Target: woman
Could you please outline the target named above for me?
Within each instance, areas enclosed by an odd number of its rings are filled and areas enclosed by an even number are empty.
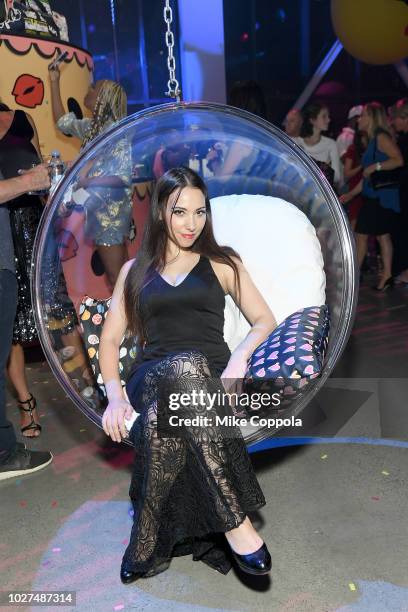
[[[379,243],[382,262],[382,270],[378,284],[373,288],[378,291],[384,291],[393,285],[392,274],[392,268],[393,246],[391,236],[398,222],[398,214],[400,210],[398,185],[390,188],[374,189],[369,177],[375,172],[385,170],[392,170],[403,165],[401,152],[391,136],[384,107],[379,102],[372,102],[365,105],[359,120],[359,129],[367,133],[369,141],[366,150],[362,156],[363,178],[352,190],[339,199],[345,204],[362,192],[364,203],[360,211],[355,230],[358,260],[360,269],[367,253],[368,235],[375,235]]]
[[[397,142],[404,160],[404,165],[400,180],[400,192],[401,220],[399,227],[399,240],[400,248],[399,257],[395,267],[398,274],[396,282],[408,285],[408,190],[408,99],[404,98],[396,102],[395,108],[394,125],[397,135]]]
[[[363,169],[361,162],[362,156],[367,146],[368,139],[366,134],[357,129],[354,134],[354,139],[352,144],[347,149],[342,158],[344,165],[344,179],[348,182],[348,186],[350,190],[352,189],[361,181]],[[360,193],[359,195],[355,196],[348,206],[347,211],[351,226],[354,232],[355,229],[359,212],[363,204],[363,199]]]
[[[86,190],[89,196],[84,205],[86,216],[86,234],[93,240],[104,267],[108,284],[113,288],[121,268],[128,258],[125,242],[130,230],[132,208],[131,187],[132,162],[130,145],[124,137],[106,151],[106,155],[98,158],[96,162],[91,162],[85,167],[75,189],[82,189],[81,194]],[[117,121],[125,117],[127,110],[127,100],[125,91],[118,83],[108,80],[100,80],[90,86],[84,100],[84,106],[92,112],[92,118],[77,119],[73,112],[65,113],[60,94],[60,73],[58,67],[49,70],[51,85],[52,106],[55,123],[62,133],[80,138],[82,149],[97,136],[105,131]],[[75,192],[73,198],[75,202]]]
[[[216,142],[207,155],[207,168],[217,176],[243,175],[253,177],[261,176],[268,173],[272,179],[275,162],[271,155],[255,148],[250,139],[241,139],[230,142],[228,147],[225,143]],[[263,91],[259,84],[254,81],[238,81],[234,83],[229,94],[229,105],[251,113],[267,121],[267,106]]]
[[[341,186],[342,178],[340,160],[336,141],[321,134],[329,129],[330,118],[328,108],[322,104],[318,103],[312,103],[306,107],[303,113],[303,120],[300,137],[294,138],[295,142],[307,152],[319,166],[333,187],[338,188]]]
[[[23,195],[8,203],[10,214],[10,223],[13,237],[18,288],[18,303],[13,332],[13,343],[7,367],[9,377],[16,391],[21,418],[21,431],[24,437],[39,437],[41,430],[36,405],[36,400],[29,390],[25,370],[25,360],[23,344],[30,343],[37,339],[30,289],[31,260],[35,236],[42,212],[41,200],[37,196]],[[41,161],[41,155],[36,127],[31,117],[22,110],[11,111],[6,105],[0,104],[0,169],[5,179],[16,177],[20,169],[27,169]]]
[[[163,386],[175,391],[225,390],[220,380],[230,381],[244,378],[250,355],[277,325],[274,317],[232,248],[218,246],[213,235],[210,206],[206,186],[198,175],[188,168],[176,168],[169,171],[159,179],[154,192],[142,246],[137,258],[124,266],[118,279],[100,342],[99,360],[109,402],[103,417],[104,432],[119,443],[126,434],[124,419],[132,416],[134,409],[140,413],[129,434],[137,450],[130,491],[134,509],[134,523],[130,540],[122,562],[121,579],[126,583],[164,571],[169,565],[171,557],[192,553],[194,560],[202,560],[225,575],[231,567],[222,533],[224,533],[239,567],[250,573],[267,573],[271,566],[270,556],[265,544],[254,529],[246,513],[265,504],[265,499],[254,474],[242,435],[238,428],[232,428],[233,435],[223,437],[216,427],[186,428],[185,439],[160,438],[157,424],[170,407]],[[223,338],[225,294],[231,294],[252,326],[246,338],[231,354]],[[118,370],[119,346],[126,328],[139,337],[140,350],[126,387],[129,403],[122,390]],[[190,405],[178,410],[178,416],[196,414]]]

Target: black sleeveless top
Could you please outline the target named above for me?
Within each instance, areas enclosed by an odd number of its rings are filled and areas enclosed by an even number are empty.
[[[225,298],[223,289],[207,257],[201,256],[199,261],[182,282],[176,286],[171,285],[156,272],[153,278],[143,289],[140,295],[141,312],[146,334],[146,343],[144,349],[138,353],[135,366],[143,362],[162,359],[170,354],[190,350],[198,350],[206,356],[211,367],[219,373],[225,368],[230,356],[230,351],[223,337]]]
[[[0,141],[0,168],[5,179],[16,177],[19,169],[29,169],[33,163],[39,163],[38,155],[31,141],[34,134],[32,127],[27,118],[26,113],[20,110],[16,110],[11,124],[9,129]]]

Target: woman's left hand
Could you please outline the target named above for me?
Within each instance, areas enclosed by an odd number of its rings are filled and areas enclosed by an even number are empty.
[[[242,389],[242,383],[246,373],[248,364],[245,354],[233,352],[226,367],[221,375],[221,379],[227,392],[231,392],[231,391],[239,393]]]
[[[373,173],[376,171],[376,164],[371,164],[364,169],[363,174],[364,177],[367,178]]]

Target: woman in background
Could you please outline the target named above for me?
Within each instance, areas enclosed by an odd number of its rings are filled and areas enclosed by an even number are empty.
[[[125,242],[130,230],[132,209],[132,191],[131,186],[132,164],[131,148],[126,138],[121,138],[108,148],[105,155],[100,157],[94,162],[89,162],[81,173],[81,177],[75,186],[76,190],[83,189],[81,193],[88,192],[88,199],[84,203],[86,218],[85,230],[88,237],[93,240],[104,267],[108,285],[113,290],[119,271],[128,258]],[[112,126],[116,122],[125,117],[127,113],[127,99],[125,91],[120,84],[109,80],[100,80],[90,86],[84,100],[84,105],[92,114],[92,118],[78,119],[73,112],[66,113],[60,95],[60,72],[58,67],[49,70],[51,85],[52,104],[54,119],[59,130],[66,135],[77,136],[81,141],[81,150],[85,148],[92,140]],[[75,202],[75,192],[73,198]]]
[[[348,185],[349,190],[353,189],[360,182],[363,177],[362,157],[369,141],[366,133],[357,129],[354,134],[354,138],[353,142],[347,149],[342,158],[344,166],[344,178]],[[351,226],[354,232],[356,225],[360,210],[364,203],[362,195],[358,193],[350,202],[347,208],[347,211]]]
[[[379,243],[382,262],[382,270],[378,284],[373,288],[379,291],[384,291],[393,285],[392,270],[393,247],[391,236],[398,222],[398,217],[400,210],[398,183],[393,187],[375,189],[370,180],[371,174],[385,170],[392,170],[403,166],[403,160],[400,150],[390,132],[386,113],[384,108],[379,102],[372,102],[365,105],[359,120],[359,129],[367,133],[369,141],[366,150],[362,156],[363,178],[351,191],[341,196],[340,200],[346,204],[362,192],[364,203],[360,211],[355,230],[356,237],[358,261],[360,269],[366,255],[369,235],[375,235]]]
[[[30,277],[32,266],[32,255],[35,236],[43,208],[41,201],[38,196],[24,194],[8,203],[15,255],[16,273],[18,284],[18,303],[13,332],[13,342],[7,368],[8,375],[16,391],[18,404],[21,416],[21,431],[24,437],[39,437],[41,430],[36,405],[36,400],[29,390],[25,369],[25,358],[23,345],[38,340],[31,300]],[[41,155],[36,127],[31,117],[22,110],[11,111],[6,105],[0,104],[0,169],[5,179],[16,177],[20,169],[28,169],[41,161]]]
[[[342,180],[342,173],[339,154],[335,140],[323,135],[328,129],[330,121],[329,109],[324,105],[316,102],[308,105],[303,112],[303,121],[300,134],[300,137],[294,138],[295,142],[304,149],[317,164],[325,175],[332,186],[337,189],[341,186]]]

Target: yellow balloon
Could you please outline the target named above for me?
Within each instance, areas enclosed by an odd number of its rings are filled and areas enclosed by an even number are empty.
[[[332,21],[335,32],[345,48],[352,56],[366,63],[380,65],[394,63],[408,56],[408,6],[405,0],[331,0],[331,7]]]

